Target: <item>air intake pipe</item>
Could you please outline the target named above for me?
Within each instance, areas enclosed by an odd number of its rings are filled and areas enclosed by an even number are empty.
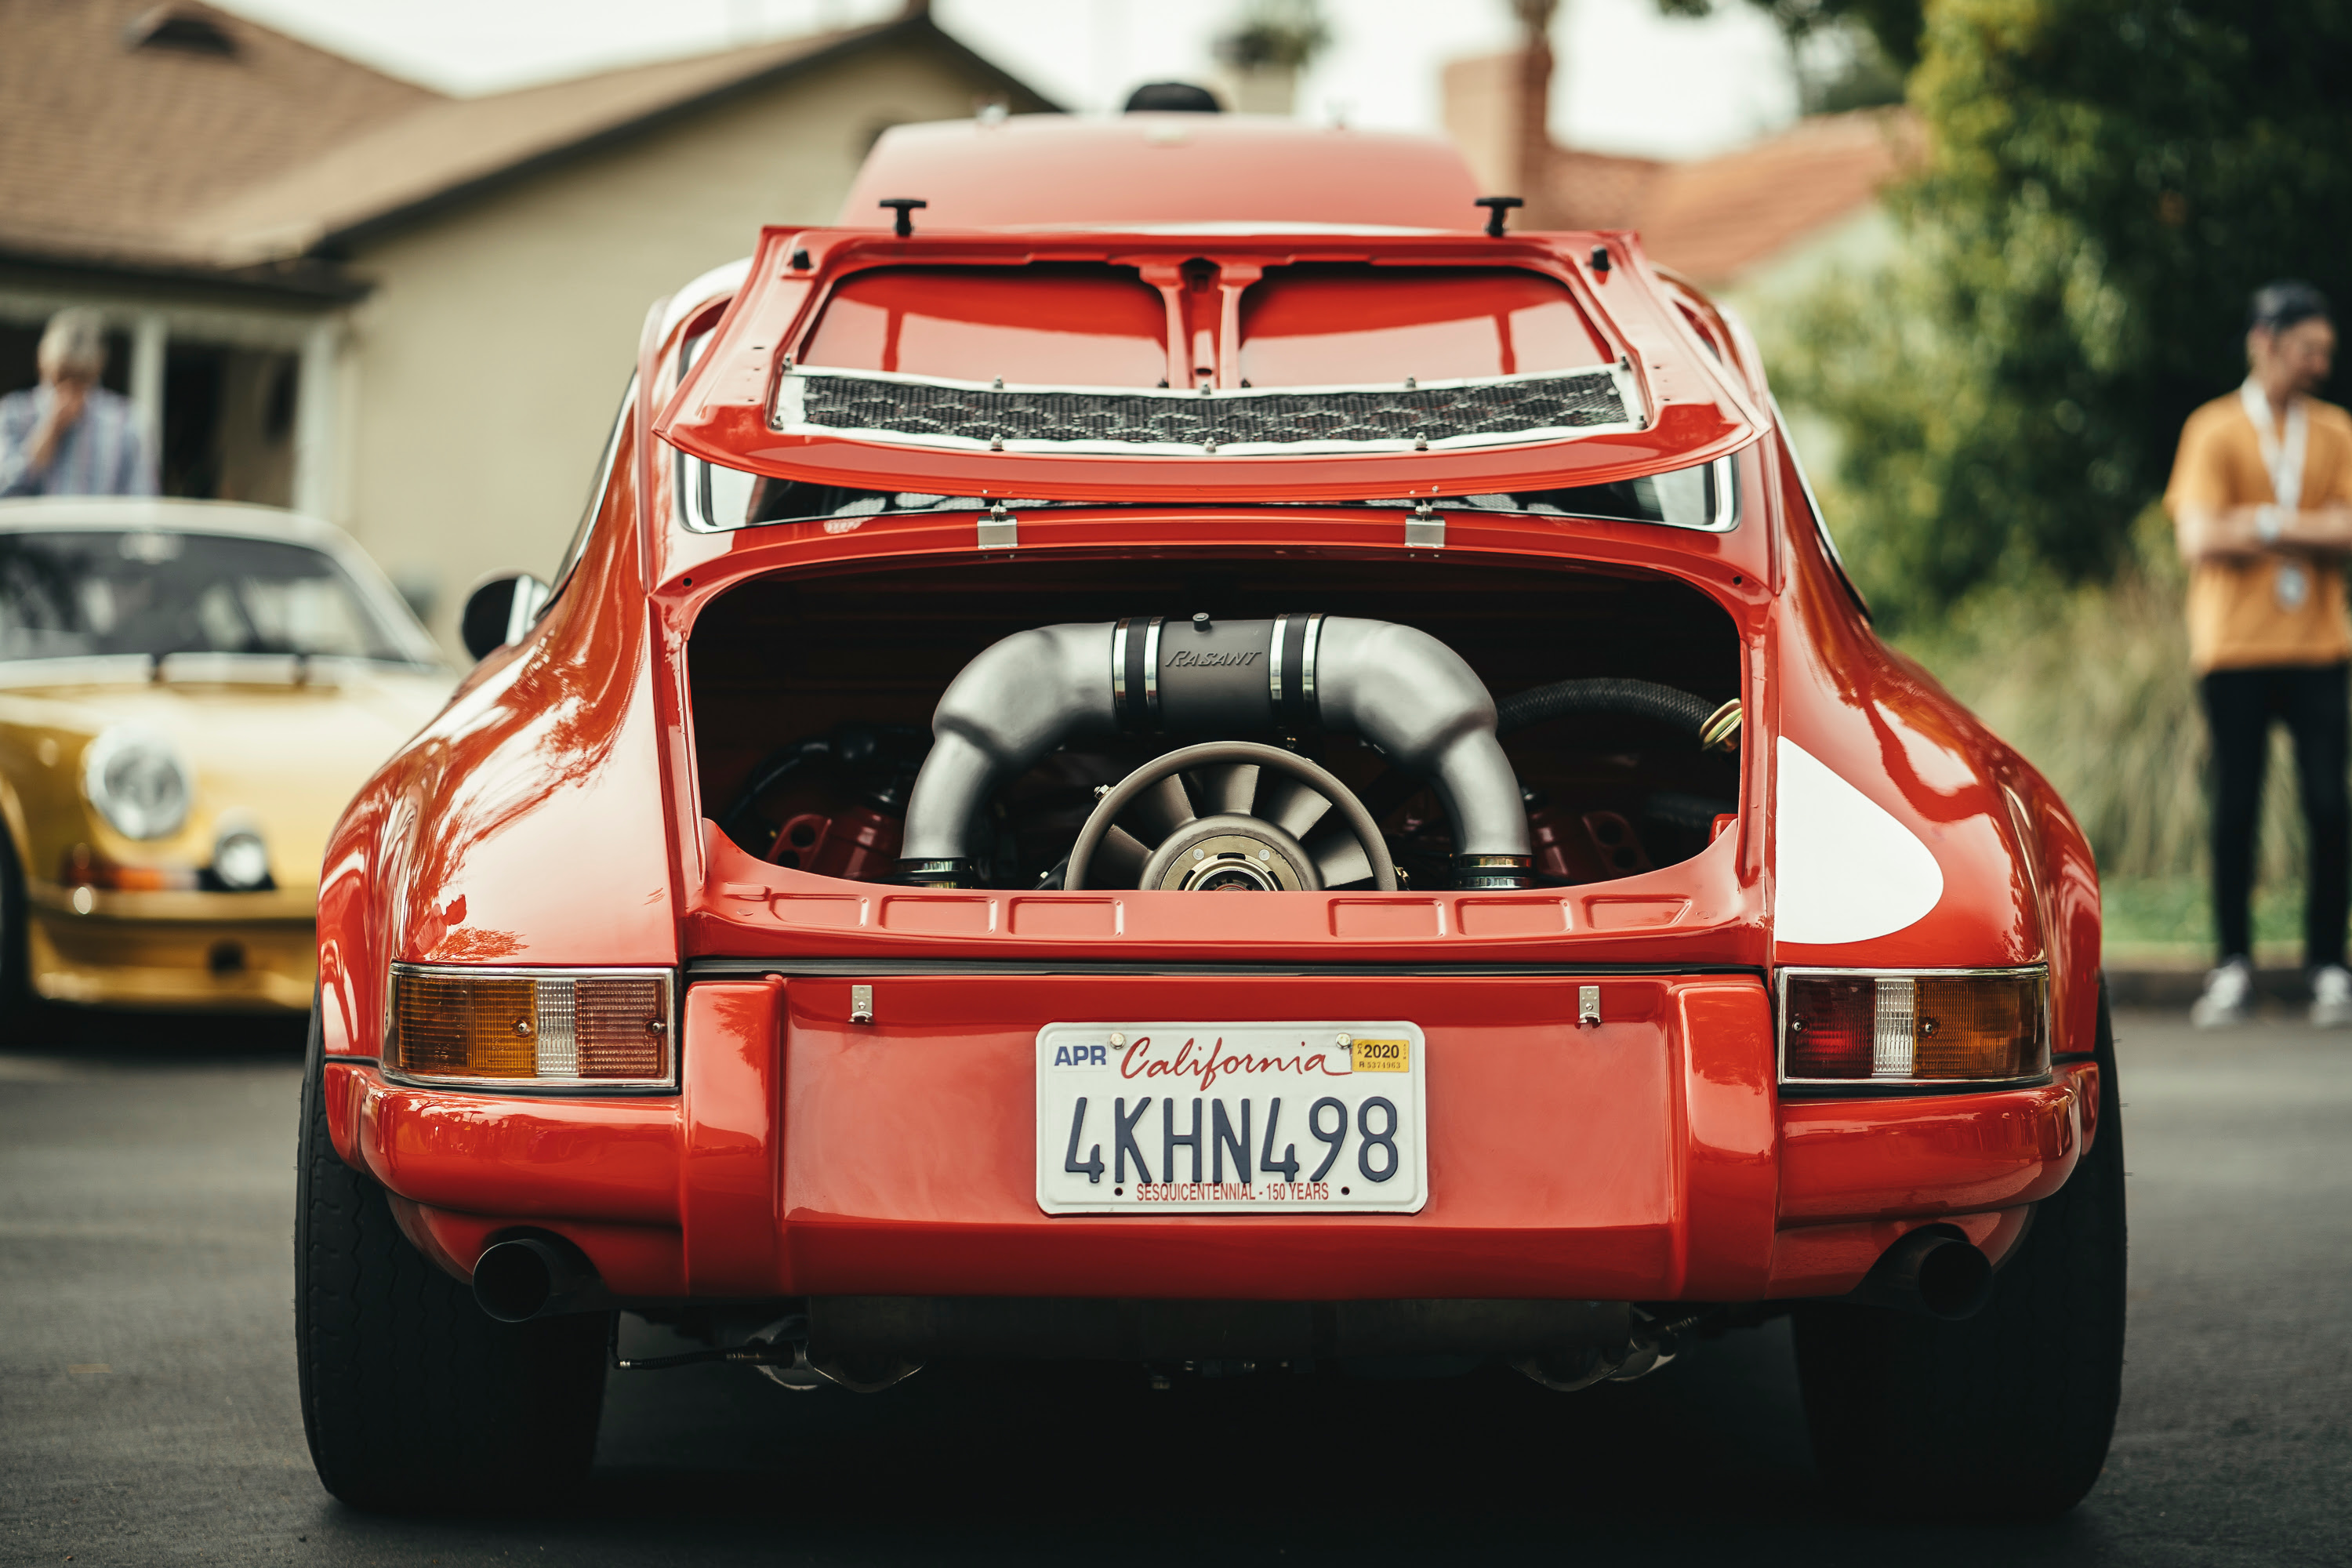
[[[1225,738],[1254,733],[1294,733],[1318,727],[1355,734],[1377,746],[1393,766],[1429,780],[1452,821],[1457,879],[1485,887],[1528,885],[1529,834],[1517,779],[1496,735],[1496,707],[1482,681],[1456,652],[1428,634],[1395,623],[1311,614],[1248,620],[1151,618],[1033,628],[1001,640],[972,659],[946,689],[933,717],[934,743],[913,786],[906,826],[901,874],[930,886],[971,884],[971,826],[989,797],[1071,736],[1146,733]]]

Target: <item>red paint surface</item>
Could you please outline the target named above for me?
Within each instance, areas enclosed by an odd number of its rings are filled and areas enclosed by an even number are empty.
[[[1696,983],[1676,989],[1682,1073],[1679,1100],[1684,1128],[1684,1277],[1675,1294],[1704,1300],[1748,1300],[1759,1295],[1769,1268],[1776,1214],[1778,1119],[1775,1115],[1772,1019],[1760,989],[1753,985]]]
[[[2049,1196],[2070,1176],[2083,1147],[2082,1104],[2086,1092],[2095,1093],[2098,1069],[2091,1063],[2063,1066],[2049,1086],[1961,1096],[1795,1102],[1784,1107],[1781,1213],[1790,1221],[1877,1219],[2011,1207]]]
[[[777,1222],[784,1063],[780,1047],[783,989],[781,981],[697,984],[688,992],[685,1037],[694,1044],[685,1064],[677,1212],[683,1223],[688,1293],[700,1296],[755,1295],[774,1290],[781,1277],[781,1244]]]
[[[886,132],[861,170],[841,210],[844,225],[887,225],[892,217],[876,205],[883,198],[917,196],[930,204],[913,216],[919,231],[987,225],[1167,224],[1255,218],[1289,223],[1375,225],[1468,229],[1484,224],[1486,214],[1472,204],[1479,192],[1458,153],[1436,138],[1306,125],[1260,117],[1153,113],[1087,121],[1055,115],[1016,115],[992,124],[970,121],[906,125]]]
[[[394,1192],[424,1204],[447,1208],[548,1219],[574,1218],[676,1225],[678,1215],[679,1105],[675,1098],[525,1098],[405,1087],[366,1074],[355,1127],[356,1147],[368,1172]]]

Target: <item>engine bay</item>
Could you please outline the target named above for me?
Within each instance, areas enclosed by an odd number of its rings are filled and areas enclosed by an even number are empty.
[[[800,574],[746,580],[704,610],[688,647],[701,811],[742,849],[781,866],[857,881],[1006,889],[1118,888],[1193,891],[1555,887],[1609,880],[1689,858],[1733,819],[1739,795],[1740,648],[1731,618],[1704,595],[1673,578],[1579,563],[1363,560],[1295,552],[1278,556],[1045,562],[997,559]]]

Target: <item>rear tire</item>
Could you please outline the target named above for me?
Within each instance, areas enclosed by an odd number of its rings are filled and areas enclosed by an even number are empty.
[[[466,1288],[420,1254],[399,1230],[381,1186],[343,1162],[332,1146],[326,1118],[320,1023],[314,1005],[302,1092],[295,1247],[297,1353],[304,1428],[317,1472],[326,1489],[354,1508],[390,1512],[488,1511],[541,1508],[583,1479],[593,1459],[605,1372],[607,1314],[580,1314],[505,1325],[486,1316]]]
[[[2102,1075],[2095,1141],[2063,1188],[2039,1205],[2029,1233],[1998,1274],[1991,1301],[1976,1315],[1959,1322],[1845,1303],[1807,1303],[1793,1314],[1798,1369],[1815,1454],[1824,1482],[1841,1505],[1876,1514],[2010,1520],[2051,1518],[2074,1506],[2095,1483],[2107,1451],[2119,1398],[2125,1339],[2126,1243],[2121,1115],[2112,1031],[2102,978],[2095,1055]]]

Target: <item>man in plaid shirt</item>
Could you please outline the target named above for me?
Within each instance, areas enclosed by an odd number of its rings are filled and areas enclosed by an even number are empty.
[[[61,311],[50,321],[38,348],[39,386],[0,397],[0,498],[77,495],[153,495],[157,489],[154,465],[129,400],[100,385],[106,354],[102,320],[95,311],[76,309]]]

